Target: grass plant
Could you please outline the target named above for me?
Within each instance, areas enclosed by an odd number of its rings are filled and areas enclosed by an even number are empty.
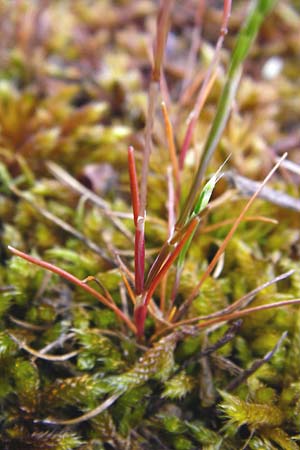
[[[1,328],[0,338],[2,423],[1,445],[6,449],[170,449],[297,449],[298,427],[299,368],[295,361],[299,352],[299,322],[300,285],[297,258],[299,247],[297,184],[286,171],[298,167],[283,149],[275,156],[273,112],[277,100],[273,91],[260,104],[259,89],[243,69],[248,56],[256,68],[261,56],[255,38],[267,43],[272,30],[270,15],[288,29],[292,40],[300,20],[293,3],[275,6],[275,0],[255,0],[241,23],[240,12],[229,0],[224,1],[222,10],[212,9],[202,1],[181,5],[174,0],[155,2],[80,2],[19,2],[15,17],[10,4],[0,6],[9,26],[5,33],[7,42],[0,86],[0,163],[3,265],[0,272]],[[254,101],[269,117],[265,134],[258,135],[259,124],[250,121],[248,139],[239,120]],[[219,26],[214,47],[204,47],[205,26],[216,16]],[[168,56],[174,51],[190,63],[177,76]],[[142,32],[155,24],[155,32],[140,47],[136,39],[142,21]],[[150,57],[152,66],[143,89],[139,75]],[[65,28],[53,35],[50,29],[62,13]],[[230,16],[233,8],[233,19],[238,20],[238,34],[230,39]],[[253,181],[245,166],[259,168],[259,184]],[[229,166],[241,171],[245,178],[242,188]],[[112,34],[117,42],[117,56],[108,50]],[[188,38],[175,34],[176,27],[182,31],[192,23]],[[251,158],[239,142],[251,141]],[[235,190],[224,186],[224,179],[236,180]],[[266,191],[266,186],[276,172],[276,183]],[[285,79],[283,91],[292,88]],[[223,47],[227,36],[231,49]],[[262,154],[268,151],[272,164]],[[295,136],[292,147],[300,145]],[[274,135],[269,143],[269,127]]]

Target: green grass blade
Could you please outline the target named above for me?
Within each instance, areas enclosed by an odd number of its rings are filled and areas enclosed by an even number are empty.
[[[197,201],[194,209],[192,213],[191,218],[197,215],[205,209],[208,204],[215,186],[220,177],[219,173],[219,169],[209,180],[205,185],[202,190]],[[183,266],[186,254],[190,246],[197,229],[196,227],[195,229],[187,241],[182,250],[179,256],[178,261],[178,269],[180,270]]]
[[[182,210],[177,226],[182,226],[190,215],[194,207],[196,196],[203,179],[205,172],[222,134],[227,122],[236,93],[242,70],[242,65],[257,34],[261,24],[265,17],[270,11],[276,0],[257,0],[254,4],[241,31],[237,40],[235,48],[233,52],[229,68],[226,82],[220,99],[217,108],[216,114],[209,134],[206,142],[201,160],[191,188]]]

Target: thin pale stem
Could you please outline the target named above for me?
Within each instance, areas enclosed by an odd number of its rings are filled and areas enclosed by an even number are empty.
[[[295,270],[290,270],[259,286],[232,303],[227,307],[223,309],[211,314],[206,316],[202,316],[200,320],[206,320],[215,318],[223,316],[224,314],[228,314],[233,312],[241,308],[245,308],[255,297],[258,293],[272,285],[287,278],[293,274]]]
[[[71,425],[78,424],[91,419],[95,417],[100,414],[111,406],[122,394],[122,392],[114,394],[113,394],[97,407],[78,417],[73,419],[65,419],[67,420],[53,418],[49,418],[39,421],[46,424],[67,425]]]
[[[104,250],[75,228],[69,224],[53,214],[46,209],[38,205],[34,197],[26,193],[19,191],[15,186],[11,186],[10,188],[14,194],[28,202],[35,210],[45,218],[76,238],[85,244],[89,249],[93,251],[110,264],[116,267],[116,264],[107,254]]]
[[[181,90],[181,94],[183,94],[186,88],[190,82],[192,78],[193,73],[196,63],[197,53],[200,47],[201,42],[201,38],[203,17],[205,9],[206,4],[206,0],[199,0],[196,12],[196,16],[195,23],[192,34],[191,45],[187,60],[186,68]]]
[[[101,208],[102,212],[113,224],[130,242],[134,241],[133,235],[114,214],[111,210],[109,204],[103,200],[100,196],[96,194],[92,191],[87,188],[62,168],[56,164],[52,162],[47,162],[47,166],[50,171],[55,177],[57,179],[74,191],[83,196],[96,205]]]
[[[225,220],[211,225],[205,226],[201,229],[203,233],[208,233],[216,230],[225,226],[231,225],[235,220],[236,219],[227,219]],[[277,225],[278,221],[275,219],[263,216],[249,216],[245,218],[244,217],[243,222],[257,222],[255,221]]]
[[[31,347],[24,342],[17,338],[17,337],[10,333],[10,337],[23,349],[29,353],[37,358],[55,362],[63,362],[68,360],[78,355],[79,351],[77,350],[62,355],[58,355],[46,354],[41,352]]]
[[[238,318],[246,316],[250,314],[255,313],[266,310],[277,308],[281,308],[287,306],[300,305],[300,298],[295,298],[297,299],[286,300],[273,303],[265,304],[241,310],[229,314],[225,314],[221,316],[201,322],[203,318],[202,316],[184,320],[175,323],[159,331],[151,337],[151,341],[154,341],[156,338],[165,333],[180,327],[195,324],[193,323],[200,322],[196,325],[200,328],[206,328],[220,323],[238,319]]]
[[[242,311],[236,311],[232,313],[223,315],[223,316],[213,319],[204,322],[199,324],[199,328],[206,328],[209,326],[219,323],[240,318],[241,317],[248,315],[252,313],[256,313],[261,311],[266,310],[299,304],[300,302],[300,298],[296,298],[296,299],[281,301],[273,303],[261,305],[241,310]]]
[[[166,77],[163,71],[161,72],[160,85],[160,91],[162,100],[164,101],[167,106],[167,108],[169,108],[171,104],[171,96],[169,91],[169,87],[167,82]]]

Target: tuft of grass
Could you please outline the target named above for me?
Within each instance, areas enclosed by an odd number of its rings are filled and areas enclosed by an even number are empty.
[[[294,358],[299,344],[299,289],[297,261],[299,244],[296,163],[287,160],[287,150],[300,145],[296,135],[287,143],[271,145],[293,126],[293,89],[288,67],[275,75],[274,85],[262,79],[270,74],[268,60],[274,41],[285,48],[279,57],[290,63],[292,50],[278,35],[289,30],[290,43],[296,41],[300,16],[292,5],[276,7],[271,20],[266,19],[275,4],[273,0],[254,0],[242,25],[239,7],[226,0],[219,11],[201,1],[197,5],[170,0],[157,2],[85,2],[31,2],[23,0],[15,12],[9,3],[0,6],[0,27],[6,40],[0,50],[2,60],[0,88],[0,214],[3,221],[0,276],[0,358],[4,365],[0,381],[0,396],[3,414],[0,443],[6,448],[100,448],[165,449],[224,448],[298,448],[295,436],[299,427],[297,369]],[[274,174],[274,189],[265,189]],[[261,181],[248,179],[254,172]],[[262,49],[254,43],[258,34]],[[229,165],[242,175],[226,170]],[[250,433],[245,443],[244,429]]]

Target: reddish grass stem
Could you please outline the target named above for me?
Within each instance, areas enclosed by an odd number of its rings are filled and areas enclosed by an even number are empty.
[[[238,318],[246,316],[250,314],[255,313],[262,311],[276,308],[280,308],[285,306],[300,305],[300,297],[295,299],[285,300],[273,303],[265,304],[253,307],[240,310],[229,314],[225,314],[202,322],[203,318],[201,317],[195,317],[177,322],[161,330],[160,330],[151,337],[151,341],[152,341],[161,335],[165,333],[180,327],[191,325],[196,322],[201,322],[196,325],[200,328],[206,328],[220,323],[238,319]]]
[[[138,185],[135,162],[134,155],[134,150],[131,145],[128,149],[128,164],[130,183],[131,195],[135,228],[135,287],[136,295],[140,295],[143,289],[144,285],[144,277],[145,255],[144,223],[144,215],[140,217],[140,202]]]
[[[197,226],[199,222],[198,216],[191,220],[186,232],[181,241],[176,247],[174,251],[169,255],[164,264],[158,273],[153,280],[146,294],[144,304],[148,305],[155,290],[162,278],[166,273],[180,253],[184,246],[187,241]]]
[[[144,286],[145,259],[145,246],[144,223],[144,218],[139,216],[138,219],[135,234],[135,275],[135,291],[136,295],[140,295],[142,293]]]
[[[139,206],[139,212],[136,225],[135,246],[135,257],[136,265],[135,267],[136,291],[137,296],[142,292],[144,283],[145,253],[145,237],[144,233],[146,212],[147,186],[150,156],[152,147],[152,136],[154,119],[156,102],[159,88],[162,69],[164,52],[169,28],[169,19],[174,0],[161,0],[158,13],[156,37],[153,53],[153,64],[148,99],[148,107],[145,131],[145,142],[141,175]]]
[[[216,73],[215,71],[216,69],[224,39],[227,32],[227,27],[230,14],[231,10],[231,0],[225,0],[224,3],[222,21],[220,30],[220,34],[215,48],[215,52],[213,58],[207,71],[202,85],[196,100],[195,105],[189,119],[188,127],[185,136],[181,150],[180,155],[179,164],[181,169],[183,168],[186,154],[190,145],[195,127],[202,108],[210,90],[212,86]]]
[[[131,197],[133,210],[134,222],[135,226],[137,226],[138,217],[139,211],[139,193],[137,177],[135,161],[134,154],[134,148],[131,146],[129,146],[128,151],[128,166],[130,182]]]
[[[144,333],[144,326],[147,315],[147,308],[150,302],[156,288],[168,271],[173,263],[176,259],[182,250],[185,244],[194,231],[197,226],[200,218],[196,217],[192,219],[187,227],[186,231],[181,240],[176,246],[172,253],[169,254],[160,269],[155,275],[148,289],[139,299],[136,305],[134,314],[135,322],[137,329],[137,333],[138,337],[142,337]]]
[[[168,193],[168,201],[167,205],[168,211],[168,231],[169,239],[172,237],[175,229],[175,225],[176,221],[175,216],[175,196],[173,180],[172,175],[172,171],[171,167],[168,167],[167,171]]]
[[[154,46],[154,63],[152,73],[152,80],[156,82],[160,81],[161,70],[163,62],[164,52],[168,33],[169,29],[169,21],[170,15],[174,0],[161,0],[158,14],[157,23],[157,31],[156,38]]]
[[[24,259],[31,263],[43,268],[60,276],[70,282],[80,287],[90,294],[104,305],[111,309],[120,319],[124,321],[131,331],[135,333],[137,332],[135,325],[132,322],[117,306],[105,297],[100,293],[92,288],[83,281],[80,280],[73,275],[54,265],[45,261],[38,259],[27,254],[10,246],[8,246],[9,251],[15,255]]]
[[[179,178],[179,168],[175,145],[173,129],[172,125],[165,102],[162,102],[161,106],[163,115],[165,128],[168,147],[171,162],[176,186],[176,193],[178,197],[179,195],[179,185],[180,187]]]
[[[300,303],[300,298],[295,298],[297,299],[286,300],[268,304],[261,305],[245,309],[228,314],[225,314],[217,318],[211,319],[198,324],[199,328],[205,328],[212,325],[223,322],[237,319],[244,316],[261,311],[287,306],[296,305]],[[195,319],[196,322],[196,318],[190,320],[190,322]]]

